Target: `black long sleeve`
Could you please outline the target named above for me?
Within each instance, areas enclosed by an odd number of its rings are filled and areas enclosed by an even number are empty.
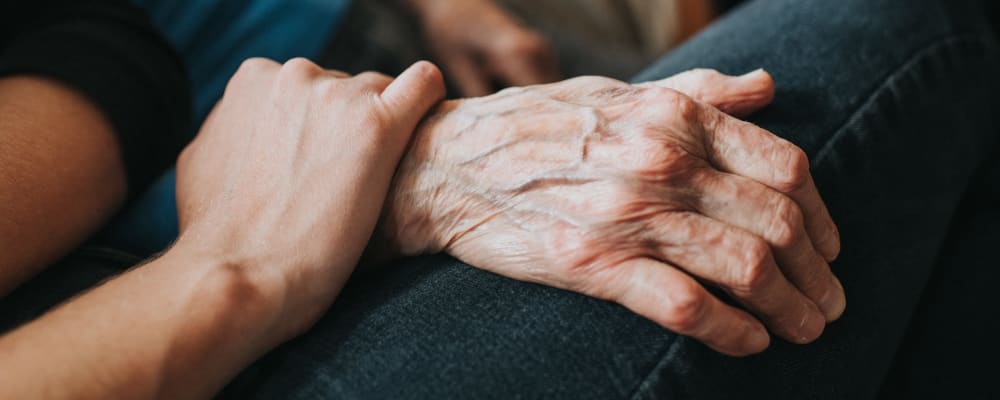
[[[180,61],[167,44],[157,34],[143,11],[124,0],[0,0],[0,76],[15,74],[35,74],[53,78],[79,90],[104,112],[114,127],[125,166],[130,193],[134,194],[142,190],[161,172],[173,162],[185,142],[191,120],[191,102],[190,85]]]

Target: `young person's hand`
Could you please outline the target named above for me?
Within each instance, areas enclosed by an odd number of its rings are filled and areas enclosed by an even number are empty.
[[[182,235],[166,253],[94,288],[0,338],[0,370],[11,374],[0,387],[0,398],[68,397],[83,398],[208,398],[257,357],[308,328],[327,309],[351,273],[372,233],[393,173],[417,123],[445,95],[441,74],[431,63],[416,63],[395,79],[369,72],[354,77],[323,69],[301,58],[282,64],[262,59],[244,61],[194,142],[179,157],[177,172],[177,196]]]
[[[302,331],[327,308],[352,271],[370,237],[396,166],[418,121],[444,96],[441,74],[431,63],[419,62],[394,79],[373,72],[350,77],[338,72],[324,70],[304,59],[293,59],[282,65],[269,60],[255,59],[245,61],[228,85],[224,96],[210,115],[196,139],[183,153],[178,161],[177,193],[181,235],[173,250],[194,251],[232,266],[274,295],[282,309],[281,325],[290,328],[289,335]]]
[[[426,45],[464,97],[483,96],[493,92],[497,83],[509,86],[522,86],[556,81],[560,78],[555,52],[545,37],[524,25],[508,12],[490,0],[408,0],[420,20]]]
[[[679,333],[694,337],[721,352],[740,356],[761,351],[770,343],[765,326],[781,337],[801,344],[818,338],[827,322],[838,318],[845,307],[844,292],[827,264],[839,253],[839,235],[809,174],[809,163],[803,151],[791,143],[730,115],[745,115],[769,104],[775,91],[771,77],[761,70],[735,78],[707,70],[694,70],[657,82],[633,85],[606,78],[585,77],[548,85],[507,89],[492,96],[444,102],[422,123],[393,183],[380,232],[402,255],[446,251],[467,263],[513,278],[563,288],[619,303]],[[697,279],[725,290],[750,312],[727,305],[711,294]]]

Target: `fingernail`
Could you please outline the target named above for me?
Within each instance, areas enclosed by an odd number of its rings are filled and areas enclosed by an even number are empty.
[[[751,78],[751,77],[755,78],[759,76],[759,75],[766,74],[765,70],[761,68],[758,68],[758,69],[751,71],[740,76],[740,78]]]
[[[833,321],[840,317],[846,304],[843,286],[837,277],[831,274],[830,277],[832,281],[828,284],[826,292],[820,298],[816,299],[816,304],[820,309],[824,316],[827,322]]]
[[[826,326],[826,321],[822,313],[811,304],[810,310],[807,310],[800,324],[798,335],[794,338],[794,342],[801,344],[809,343],[819,338]]]
[[[823,310],[827,322],[833,321],[839,318],[843,313],[846,307],[846,297],[843,285],[837,277],[833,275],[833,282],[836,287],[836,290],[831,290],[824,302]]]

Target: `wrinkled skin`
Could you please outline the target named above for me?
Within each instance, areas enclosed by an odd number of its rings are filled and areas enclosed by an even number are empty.
[[[839,254],[839,235],[811,179],[805,154],[795,145],[733,116],[745,115],[771,102],[774,81],[763,70],[733,78],[708,70],[695,70],[656,82],[632,85],[606,78],[584,77],[548,85],[508,89],[488,97],[443,102],[417,129],[412,146],[398,170],[382,218],[380,231],[397,254],[408,255],[445,251],[470,264],[511,278],[558,287],[617,302],[680,334],[689,335],[726,354],[745,355],[762,351],[770,344],[767,329],[787,340],[802,344],[818,338],[828,321],[837,319],[846,305],[843,290],[827,264]],[[707,292],[701,282],[722,288],[745,307],[746,311],[727,305]]]

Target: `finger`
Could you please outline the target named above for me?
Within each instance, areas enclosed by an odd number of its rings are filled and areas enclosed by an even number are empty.
[[[395,79],[391,81],[381,94],[381,100],[390,114],[396,116],[395,121],[400,127],[408,132],[412,132],[418,123],[428,111],[444,97],[445,90],[442,76],[437,67],[427,61],[419,61],[408,68]]]
[[[815,185],[809,170],[809,161],[804,151],[790,142],[752,124],[730,117],[711,107],[702,106],[700,110],[704,118],[708,147],[706,151],[710,162],[722,171],[744,176],[759,182],[787,195],[796,201],[804,215],[805,227],[814,246],[829,261],[835,260],[840,250],[840,240],[838,231]]]
[[[619,280],[613,282],[617,287],[610,299],[651,320],[677,333],[691,337],[722,353],[735,356],[743,356],[761,352],[769,346],[769,335],[761,323],[745,312],[725,304],[713,296],[696,281],[686,274],[670,266],[648,258],[638,258],[624,262],[616,268]]]
[[[776,334],[794,343],[807,343],[819,337],[826,325],[826,320],[814,303],[788,281],[778,268],[767,244],[764,240],[740,229],[694,213],[670,213],[660,215],[652,220],[645,239],[653,245],[651,249],[657,258],[676,266],[725,290],[736,300],[757,315]]]
[[[693,180],[700,195],[694,205],[698,212],[713,219],[733,225],[763,238],[770,246],[777,262],[786,277],[801,291],[820,308],[828,322],[837,319],[843,312],[846,302],[843,288],[831,271],[826,261],[815,249],[804,227],[804,217],[797,203],[789,197],[750,179],[706,169]]]
[[[240,89],[250,91],[259,90],[273,84],[270,79],[265,79],[277,73],[282,69],[283,65],[267,58],[255,57],[244,60],[238,68],[227,84],[223,97],[225,100],[232,101],[234,100],[246,102],[251,102],[255,99],[244,98],[247,96],[226,96],[230,93],[240,91]]]
[[[443,64],[445,69],[449,75],[448,78],[457,88],[462,96],[467,97],[476,97],[490,95],[493,91],[489,79],[484,70],[471,59],[461,55],[442,57]]]
[[[525,86],[553,82],[561,79],[555,53],[547,41],[535,34],[518,36],[522,39],[514,41],[515,47],[502,51],[492,57],[490,61],[491,68],[503,82],[512,86]]]
[[[730,76],[711,69],[693,69],[662,80],[644,83],[639,86],[658,86],[673,89],[683,93],[698,101],[711,105],[728,114],[739,117],[748,115],[770,104],[774,97],[775,88],[773,79],[766,71],[759,69],[740,76]]]
[[[494,68],[501,81],[508,86],[527,86],[552,82],[559,80],[559,74],[557,68],[552,65],[548,65],[546,61],[520,59],[498,64]]]

